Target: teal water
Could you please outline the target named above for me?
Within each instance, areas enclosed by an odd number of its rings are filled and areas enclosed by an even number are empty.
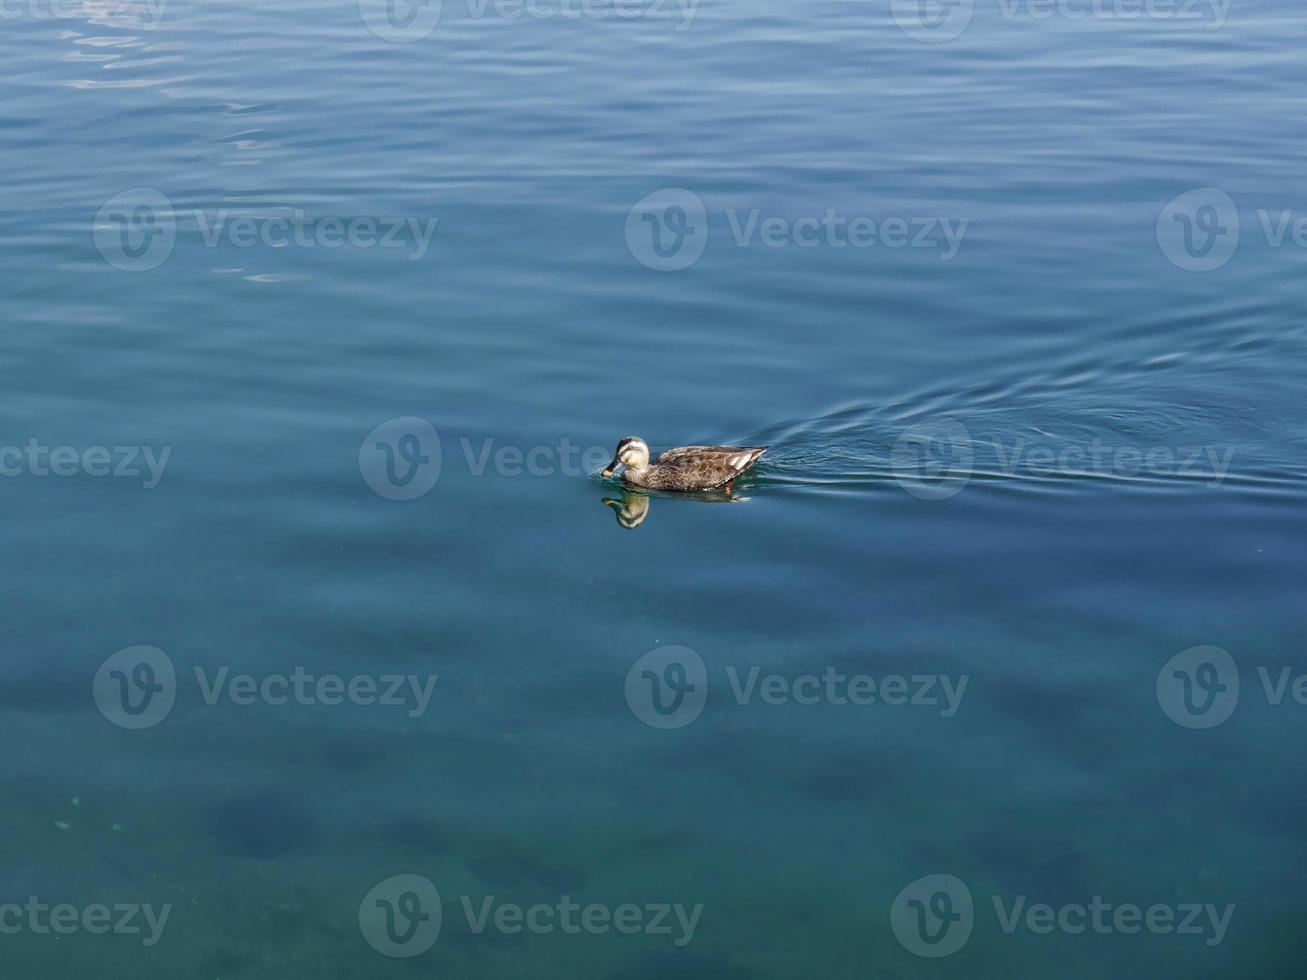
[[[1288,0],[1148,8],[979,1],[914,23],[907,3],[714,0],[623,9],[538,2],[527,13],[455,0],[434,11],[353,3],[87,2],[7,4],[0,19],[0,245],[4,258],[0,464],[4,744],[0,903],[171,907],[156,943],[135,932],[42,931],[30,912],[0,909],[0,954],[14,977],[319,977],[1291,977],[1300,971],[1306,707],[1293,697],[1305,657],[1307,289],[1303,12]],[[653,444],[772,445],[730,499],[629,496],[595,473],[626,434]],[[490,895],[496,903],[703,906],[693,932],[514,930],[467,921]],[[1221,933],[1106,927],[1003,930],[1015,904],[1234,907]],[[278,697],[278,686],[206,700],[206,684],[295,676],[436,679],[428,702]],[[762,678],[830,674],[904,683],[933,704],[846,703],[848,690],[800,682],[788,704]],[[442,929],[427,949],[433,902],[395,875],[420,875],[439,889]]]

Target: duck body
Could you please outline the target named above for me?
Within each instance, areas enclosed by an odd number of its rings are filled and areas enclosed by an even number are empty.
[[[639,438],[629,437],[619,442],[613,462],[604,471],[605,476],[612,475],[619,465],[625,467],[622,477],[627,485],[653,490],[677,492],[698,492],[724,489],[729,491],[735,479],[752,467],[769,447],[694,446],[671,449],[651,462],[647,445]]]

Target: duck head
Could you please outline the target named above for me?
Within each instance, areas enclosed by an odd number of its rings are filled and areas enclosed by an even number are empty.
[[[640,471],[649,466],[650,452],[646,443],[638,437],[626,437],[619,442],[612,462],[602,471],[602,475],[606,477],[612,476],[620,465],[634,471]]]

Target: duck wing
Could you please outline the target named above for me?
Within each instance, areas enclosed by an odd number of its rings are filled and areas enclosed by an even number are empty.
[[[731,458],[746,455],[750,457],[750,461],[754,461],[770,447],[688,446],[668,450],[659,456],[657,462],[661,465],[675,462],[688,457],[698,458],[706,460],[715,458],[725,462]]]
[[[732,481],[755,463],[768,447],[691,446],[672,449],[662,454],[657,460],[657,468],[680,489],[714,489]]]

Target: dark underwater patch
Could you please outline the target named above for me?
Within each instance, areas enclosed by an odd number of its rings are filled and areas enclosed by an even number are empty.
[[[634,957],[629,964],[610,974],[606,980],[662,980],[673,977],[679,980],[750,980],[750,972],[736,965],[725,955],[685,951],[651,950]]]
[[[220,850],[234,856],[258,859],[269,859],[307,849],[316,835],[316,816],[297,794],[274,789],[234,795],[221,802],[215,809],[213,831]]]

